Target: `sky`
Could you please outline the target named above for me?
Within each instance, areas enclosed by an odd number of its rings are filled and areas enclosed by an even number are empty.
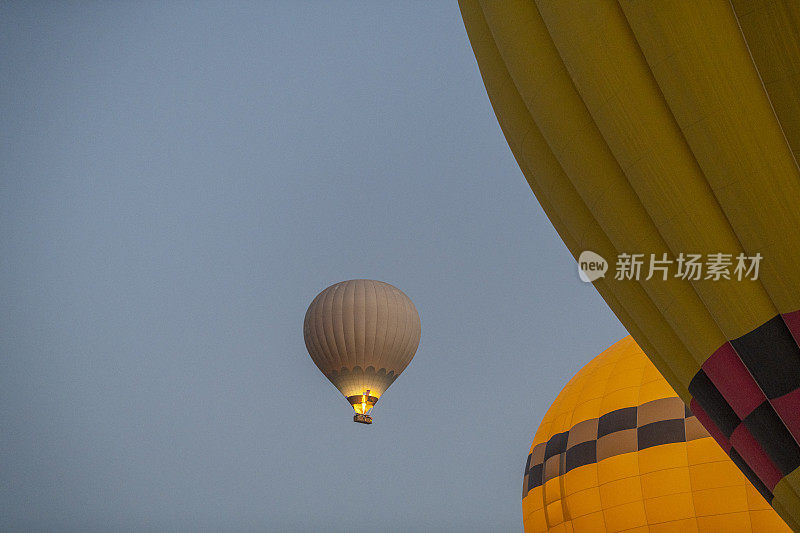
[[[544,215],[515,163],[492,111],[455,2],[258,2],[5,2],[0,5],[0,114],[0,529],[7,531],[522,531],[521,490],[524,463],[537,425],[562,386],[591,358],[627,334],[593,288],[579,281],[574,261]],[[337,281],[372,278],[396,285],[413,300],[421,316],[422,340],[415,359],[374,408],[374,425],[353,424],[351,406],[312,364],[301,335],[305,309],[317,293]]]

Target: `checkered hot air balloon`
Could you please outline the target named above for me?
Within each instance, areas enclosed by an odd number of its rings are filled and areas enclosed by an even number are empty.
[[[767,491],[768,500],[789,525],[800,530],[800,232],[800,1],[751,2],[743,0],[666,1],[634,0],[510,0],[506,1],[460,0],[463,19],[490,99],[507,141],[536,197],[575,258],[588,249],[613,263],[624,254],[641,254],[676,261],[685,253],[708,257],[762,257],[759,277],[739,280],[734,275],[689,277],[683,275],[597,278],[592,283],[651,360],[723,449]]]

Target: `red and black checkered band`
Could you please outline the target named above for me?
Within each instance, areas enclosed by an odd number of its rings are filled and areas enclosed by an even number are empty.
[[[776,316],[748,333],[723,345],[706,360],[689,385],[689,391],[692,396],[691,409],[706,428],[766,499],[771,502],[776,484],[800,465],[800,335],[800,310],[788,314]]]

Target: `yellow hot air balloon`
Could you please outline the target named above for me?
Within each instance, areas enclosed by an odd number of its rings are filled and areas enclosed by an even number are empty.
[[[796,157],[800,151],[800,1],[706,0],[702,1],[596,0],[569,2],[558,0],[460,0],[461,12],[490,99],[512,152],[543,209],[574,257],[590,250],[617,266],[636,254],[671,265],[664,273],[626,271],[594,280],[593,284],[669,383],[741,468],[767,488],[772,505],[793,528],[800,531],[800,225],[800,173]],[[688,258],[699,257],[724,275],[685,269]],[[752,275],[735,275],[741,262]],[[750,269],[760,264],[758,276]]]
[[[734,532],[773,533],[788,532],[789,528],[716,443],[630,337],[626,337],[593,359],[568,382],[546,413],[537,431],[525,465],[522,506],[525,533],[562,532],[612,532],[625,531],[658,532]]]
[[[369,424],[373,422],[368,413],[386,390],[410,363],[419,345],[421,330],[419,315],[412,301],[401,291],[392,285],[378,281],[360,279],[336,283],[315,296],[306,313],[303,330],[306,347],[312,359],[319,369],[347,399],[355,411],[354,421]]]

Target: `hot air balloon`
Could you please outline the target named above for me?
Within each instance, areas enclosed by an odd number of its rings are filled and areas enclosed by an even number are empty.
[[[525,533],[566,532],[668,531],[777,533],[790,531],[788,527],[708,433],[630,337],[626,337],[593,359],[570,380],[547,411],[537,431],[525,464],[522,506]]]
[[[748,473],[767,488],[772,505],[792,527],[800,532],[800,199],[800,173],[796,157],[800,148],[800,1],[710,0],[699,2],[512,0],[504,1],[460,0],[461,13],[493,108],[512,151],[541,206],[575,258],[590,250],[613,264],[626,254],[641,254],[673,264],[669,276],[600,277],[592,283],[658,369],[724,449]],[[691,254],[707,258],[763,258],[756,278],[679,276],[680,261]]]
[[[306,312],[303,330],[306,347],[312,359],[319,369],[344,396],[355,410],[354,422],[372,424],[372,417],[368,414],[386,390],[410,363],[419,345],[421,330],[419,315],[412,301],[401,291],[392,285],[378,281],[359,279],[337,283],[327,288],[316,296]]]

